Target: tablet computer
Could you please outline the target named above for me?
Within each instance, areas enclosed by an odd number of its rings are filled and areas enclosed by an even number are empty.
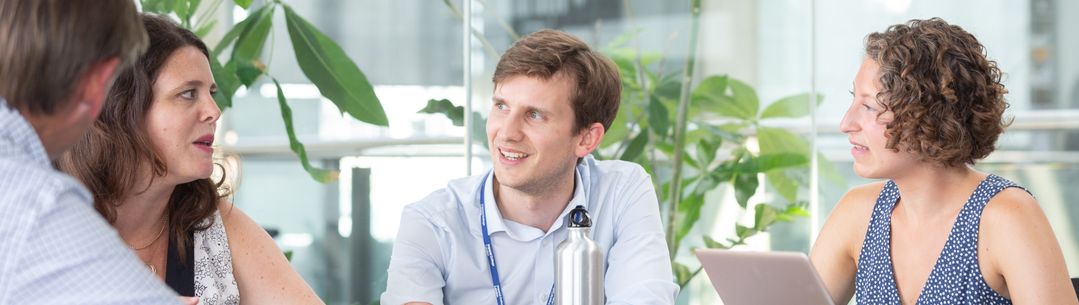
[[[834,305],[827,291],[807,256],[800,252],[758,252],[711,249],[697,249],[696,254],[718,294],[725,305],[786,305],[790,304],[813,305]]]

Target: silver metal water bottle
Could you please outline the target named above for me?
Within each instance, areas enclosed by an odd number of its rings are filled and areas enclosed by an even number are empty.
[[[567,238],[557,246],[555,256],[555,297],[557,305],[603,305],[605,301],[604,288],[604,254],[597,244],[589,237],[592,223],[587,211],[584,206],[578,205],[568,215]]]

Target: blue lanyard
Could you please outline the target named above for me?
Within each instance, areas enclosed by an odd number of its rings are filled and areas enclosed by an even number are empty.
[[[506,305],[499,276],[493,248],[490,236],[488,232],[485,205],[485,187],[487,178],[494,173],[490,173],[482,180],[479,195],[479,199],[481,213],[480,218],[482,234],[484,245],[492,282],[496,292],[496,299],[497,305]],[[547,299],[546,305],[552,305],[554,302],[554,284],[552,284],[551,290]]]

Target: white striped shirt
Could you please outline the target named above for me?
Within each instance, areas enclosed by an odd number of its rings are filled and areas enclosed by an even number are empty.
[[[41,142],[32,126],[0,96],[0,305],[19,304],[179,304],[176,295],[153,276],[124,244],[116,233],[92,207],[92,198],[87,190],[73,178],[54,169]]]

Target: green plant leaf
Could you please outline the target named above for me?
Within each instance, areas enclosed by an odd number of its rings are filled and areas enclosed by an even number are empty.
[[[700,210],[704,203],[704,197],[699,195],[685,197],[678,205],[676,221],[678,222],[677,229],[675,236],[675,240],[680,244],[681,242],[695,225],[700,217]]]
[[[216,25],[218,20],[214,19],[207,22],[198,28],[193,31],[195,34],[201,38],[205,38],[206,35],[209,34]],[[218,53],[213,53],[216,54]]]
[[[630,143],[625,150],[619,160],[628,161],[632,161],[636,159],[643,152],[645,147],[648,143],[649,133],[646,131],[642,130]]]
[[[778,118],[795,118],[805,116],[809,114],[809,103],[810,97],[809,93],[804,93],[791,96],[785,97],[769,105],[761,114],[761,119]],[[817,105],[819,106],[823,99],[823,95],[819,94],[817,96]]]
[[[255,18],[252,17],[261,13],[261,10],[269,9],[267,7],[263,7],[254,12],[246,18],[233,26],[221,39],[211,52],[214,54],[222,54],[226,48],[230,45],[237,39],[241,32],[245,31]]]
[[[793,201],[797,199],[798,190],[800,185],[797,181],[791,178],[782,170],[775,171],[770,171],[765,173],[767,181],[775,190],[779,195],[788,201]]]
[[[141,0],[141,6],[143,11],[148,12],[160,14],[167,14],[173,12],[174,5],[173,0]]]
[[[615,119],[612,123],[610,128],[606,131],[600,145],[601,148],[605,148],[615,143],[619,143],[628,139],[629,129],[628,130],[626,119],[627,113],[620,107],[619,112]]]
[[[689,268],[682,264],[676,262],[672,262],[673,267],[677,283],[683,286],[691,280],[694,274]]]
[[[764,154],[762,153],[757,160],[758,164],[757,168],[758,172],[767,172],[772,170],[793,167],[802,167],[808,165],[808,161],[805,155],[794,153],[774,153]]]
[[[232,106],[232,98],[236,91],[240,85],[240,80],[236,77],[234,68],[231,70],[226,67],[222,67],[216,56],[210,56],[211,71],[218,86],[218,90],[214,96],[215,101],[222,112]]]
[[[447,99],[436,100],[434,99],[430,99],[425,107],[417,112],[419,113],[438,114],[442,114],[452,121],[453,125],[458,126],[464,126],[464,108],[461,106],[456,106]]]
[[[759,204],[755,206],[755,211],[754,230],[762,232],[768,230],[766,229],[778,220],[778,211],[773,207],[767,204]]]
[[[659,98],[653,95],[649,100],[649,112],[648,116],[649,124],[653,131],[659,136],[659,140],[661,141],[667,137],[670,126],[669,112],[665,105],[659,101]]]
[[[811,217],[807,209],[807,203],[803,202],[795,202],[787,205],[783,210],[778,212],[776,216],[778,221],[791,222],[795,220],[795,218],[800,218]]]
[[[248,9],[252,3],[253,0],[233,0],[233,1],[236,5],[241,7],[245,9]]]
[[[703,171],[707,169],[703,167],[709,166],[715,159],[715,155],[718,149],[722,142],[722,140],[718,138],[712,139],[703,139],[699,141],[696,147],[697,152],[697,156],[700,161],[700,167]]]
[[[479,142],[485,149],[489,149],[489,144],[487,139],[486,126],[486,120],[480,113],[473,111],[472,114],[472,120],[473,122],[471,131],[472,135],[473,142]]]
[[[249,88],[253,85],[256,80],[265,73],[265,66],[260,62],[262,61],[257,59],[250,62],[237,61],[229,62],[231,63],[236,62],[236,75],[242,84]]]
[[[281,112],[290,144],[290,148],[299,158],[303,167],[314,180],[325,183],[337,180],[339,173],[336,171],[317,168],[310,164],[305,147],[296,136],[293,124],[292,116],[292,112],[285,99],[282,88],[276,79],[272,79],[276,89],[277,97]]]
[[[759,185],[759,181],[756,173],[751,173],[743,172],[735,175],[733,179],[736,200],[740,207],[746,208],[748,203],[749,198],[753,196]]]
[[[703,195],[708,192],[715,189],[719,184],[722,180],[717,179],[715,175],[708,174],[703,176],[695,186],[692,190],[693,194]]]
[[[274,5],[266,5],[246,18],[250,19],[250,23],[244,24],[244,29],[240,32],[240,36],[236,37],[236,45],[232,49],[232,61],[241,67],[248,66],[256,66],[255,61],[262,57],[262,49],[270,36],[270,26],[273,25],[273,13]],[[250,84],[246,81],[245,84]]]
[[[825,181],[829,181],[836,185],[847,185],[846,180],[839,172],[834,163],[827,159],[822,153],[818,153],[818,167],[821,177],[825,178]]]
[[[286,250],[282,252],[286,258],[287,261],[291,262],[292,257],[294,253],[293,250]]]
[[[731,247],[715,240],[710,236],[705,234],[702,238],[706,248],[715,249],[728,249]]]
[[[809,151],[809,146],[806,140],[784,129],[768,127],[759,127],[757,133],[759,146],[761,154],[794,153],[804,155],[808,155]]]
[[[298,63],[304,73],[319,89],[322,94],[336,105],[342,111],[361,121],[380,126],[388,126],[389,122],[380,102],[367,78],[354,62],[350,59],[337,43],[324,35],[308,22],[294,12],[291,7],[284,5],[286,22]]]
[[[758,231],[753,228],[747,227],[743,225],[737,224],[736,225],[736,236],[740,239],[746,239],[758,233]]]
[[[721,103],[717,109],[717,113],[723,116],[751,121],[756,119],[759,108],[759,100],[756,91],[747,84],[739,80],[733,78],[728,80],[728,86],[730,87],[732,95],[731,94],[732,101],[725,103]]]
[[[704,111],[713,111],[732,100],[726,93],[728,89],[728,77],[724,75],[719,76],[711,76],[704,79],[694,88],[691,94],[692,99],[691,104],[691,113],[695,114]]]

